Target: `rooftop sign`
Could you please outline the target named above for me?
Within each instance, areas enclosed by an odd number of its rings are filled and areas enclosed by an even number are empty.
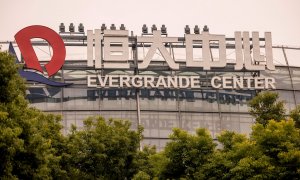
[[[104,30],[96,29],[94,34],[92,30],[87,30],[87,56],[88,66],[94,67],[97,69],[129,69],[129,65],[127,62],[129,58],[129,53],[128,30]],[[203,68],[203,70],[210,70],[212,66],[221,68],[226,66],[226,42],[225,35],[210,34],[209,32],[204,31],[200,34],[185,34],[183,43],[185,43],[186,61],[186,67],[190,67]],[[240,70],[244,68],[247,70],[255,70],[259,71],[267,69],[272,70],[276,70],[273,61],[271,32],[265,32],[265,55],[261,55],[260,48],[259,32],[252,32],[252,38],[249,37],[249,32],[235,32],[235,48],[236,60],[234,68],[236,70]],[[178,37],[172,37],[162,36],[161,31],[154,30],[152,35],[146,36],[137,36],[137,43],[150,43],[151,45],[149,50],[146,56],[138,66],[138,69],[144,70],[148,67],[157,49],[160,52],[165,61],[172,70],[180,70],[179,64],[175,62],[175,59],[171,56],[166,47],[165,44],[179,43]],[[212,54],[210,49],[211,43],[217,44],[219,52],[219,59],[212,59]],[[201,61],[194,60],[194,50],[200,50],[193,47],[200,44],[202,48],[202,56]],[[250,39],[252,40],[252,44],[250,44]],[[117,44],[120,46],[112,46]]]
[[[149,49],[146,55],[143,59],[138,59],[135,54],[135,69],[143,71],[148,69],[153,62],[156,51],[159,51],[162,56],[163,60],[170,70],[175,71],[180,71],[181,67],[195,69],[198,71],[209,71],[213,68],[225,68],[227,64],[226,54],[227,44],[225,35],[211,34],[206,30],[195,34],[186,33],[183,39],[178,37],[169,37],[160,30],[153,30],[151,34],[145,34],[135,37],[133,41],[129,38],[133,36],[128,36],[128,30],[116,30],[97,29],[87,31],[87,66],[95,69],[95,75],[87,75],[87,86],[97,88],[122,87],[149,88],[166,88],[170,89],[185,88],[201,88],[201,77],[194,75],[190,76],[168,75],[170,76],[130,75],[100,75],[99,71],[107,69],[122,70],[127,70],[131,69],[129,61],[130,47],[137,48],[137,44],[147,44]],[[234,71],[241,70],[255,71],[276,70],[273,61],[271,32],[266,32],[263,39],[264,43],[263,47],[264,55],[261,54],[261,49],[259,34],[258,32],[251,32],[252,38],[249,32],[235,32],[234,41],[235,56]],[[60,69],[64,62],[66,53],[64,43],[60,35],[48,28],[43,26],[29,26],[18,32],[15,37],[25,61],[27,69],[34,69],[43,73],[43,69],[39,63],[30,41],[33,38],[41,38],[47,41],[53,49],[53,56],[49,63],[44,66],[50,77]],[[275,79],[271,77],[215,76],[211,78],[211,87],[217,89],[275,89]],[[178,62],[171,54],[167,47],[177,43],[183,43],[185,50],[185,61]],[[218,56],[217,58],[213,58],[211,47],[213,43],[216,48]],[[195,52],[199,53],[203,56],[195,58]]]

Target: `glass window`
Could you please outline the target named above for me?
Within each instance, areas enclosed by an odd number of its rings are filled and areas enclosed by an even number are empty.
[[[97,90],[94,91],[80,88],[64,88],[63,93],[64,91],[63,97],[64,95],[63,102],[63,109],[66,110],[99,110],[100,102],[99,103],[99,98],[96,98],[100,95],[97,95]]]
[[[32,106],[37,108],[43,111],[50,111],[57,110],[61,110],[61,88],[53,87],[49,87],[41,85],[42,86],[35,86],[37,87],[31,86],[30,85],[28,89],[26,92],[26,97]]]
[[[263,76],[276,78],[275,79],[275,83],[276,89],[292,89],[290,77],[289,72],[287,67],[281,67],[277,66],[275,71],[261,71],[261,75]]]
[[[137,109],[136,104],[136,100],[135,89],[103,89],[99,90],[99,95],[101,99],[100,104],[100,109],[103,110],[135,110]]]
[[[300,68],[291,68],[291,74],[293,81],[294,89],[296,90],[300,90]]]
[[[277,90],[276,92],[280,93],[279,94],[279,99],[284,101],[285,102],[285,106],[288,111],[288,112],[293,109],[295,108],[295,101],[293,91],[287,91]]]
[[[144,128],[144,133],[143,133],[145,137],[153,137],[168,138],[174,127],[179,127],[178,114],[177,112],[146,112],[142,111],[141,114],[141,124]]]
[[[147,89],[141,89],[140,92],[140,106],[141,110],[157,110],[161,111],[165,110],[172,111],[177,111],[178,107],[177,108],[177,103],[176,99],[177,95],[177,91],[175,90],[171,90]]]

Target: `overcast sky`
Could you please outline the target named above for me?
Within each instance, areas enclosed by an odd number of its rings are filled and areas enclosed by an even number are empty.
[[[15,33],[27,26],[36,24],[47,26],[57,31],[60,23],[63,22],[68,26],[72,21],[77,27],[79,23],[83,23],[86,29],[84,30],[99,28],[102,23],[110,24],[114,22],[118,27],[121,23],[125,24],[127,29],[134,31],[135,34],[139,35],[143,24],[151,25],[156,23],[160,28],[161,24],[166,24],[169,36],[183,36],[184,26],[187,24],[193,26],[196,24],[202,27],[207,23],[211,33],[224,34],[228,37],[233,37],[235,31],[259,31],[261,34],[266,31],[272,31],[273,44],[278,45],[283,45],[300,46],[300,0],[205,0],[186,0],[182,1],[176,0],[153,0],[149,1],[141,0],[85,0],[15,0],[0,0],[1,4],[0,9],[1,26],[0,35],[0,41],[7,40],[14,40]]]
[[[133,31],[135,35],[140,35],[143,24],[146,24],[150,28],[154,23],[160,28],[162,24],[166,25],[169,36],[183,36],[185,24],[191,27],[198,24],[202,29],[204,25],[208,25],[211,34],[223,34],[227,37],[234,37],[234,31],[259,31],[262,38],[265,31],[272,31],[273,45],[281,45],[295,47],[300,47],[300,0],[204,0],[153,0],[149,1],[141,0],[49,0],[0,0],[0,18],[1,22],[0,37],[0,41],[9,41],[14,40],[14,35],[23,28],[32,25],[43,25],[51,28],[58,32],[60,23],[65,23],[67,30],[70,23],[74,23],[77,31],[77,27],[79,23],[83,23],[85,27],[85,31],[100,28],[103,22],[109,27],[113,22],[118,28],[123,22],[128,30]],[[290,65],[299,66],[300,50],[289,50],[287,54]],[[280,53],[278,54],[274,51],[274,62],[278,64],[285,64],[281,48],[276,50]],[[83,59],[87,58],[83,52],[79,52]],[[5,49],[9,46],[6,45],[1,46]],[[68,55],[73,55],[72,53],[68,52]]]

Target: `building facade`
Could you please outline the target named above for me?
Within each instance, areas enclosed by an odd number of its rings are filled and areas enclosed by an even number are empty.
[[[166,32],[154,30],[150,33],[143,30],[142,36],[129,35],[124,26],[117,30],[112,25],[111,30],[101,29],[87,32],[87,36],[83,33],[66,32],[59,33],[66,49],[67,55],[61,69],[48,79],[69,84],[65,86],[51,86],[36,82],[28,81],[27,98],[32,106],[46,112],[61,114],[63,118],[63,132],[67,135],[73,123],[79,129],[83,127],[83,120],[90,116],[102,116],[106,118],[125,119],[131,121],[133,130],[140,124],[144,127],[144,137],[143,144],[155,145],[160,149],[164,147],[173,128],[178,127],[194,134],[196,128],[207,128],[214,139],[223,130],[229,130],[249,135],[254,119],[249,115],[247,102],[261,91],[275,91],[279,93],[281,99],[285,101],[288,112],[300,102],[300,67],[290,66],[286,51],[295,51],[299,53],[300,48],[293,48],[277,46],[272,46],[271,33],[265,33],[265,38],[259,38],[258,32],[253,32],[251,39],[248,32],[236,32],[234,38],[227,38],[223,35],[210,35],[206,26],[201,33],[195,30],[195,34],[186,31],[184,37],[169,37]],[[39,62],[42,66],[49,63],[49,54],[51,58],[51,48],[45,40],[31,41],[36,53],[40,51]],[[48,55],[42,53],[49,51]]]

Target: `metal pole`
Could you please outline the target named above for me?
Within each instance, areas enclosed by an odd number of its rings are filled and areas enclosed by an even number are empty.
[[[134,75],[137,75],[139,73],[138,68],[138,59],[137,42],[137,38],[135,35],[134,42],[134,43],[132,47],[133,55],[134,64],[135,66],[134,71]],[[141,124],[141,120],[140,116],[141,118],[140,109],[140,101],[139,92],[140,92],[138,88],[135,89],[136,95],[136,101],[137,117],[137,131],[138,129]],[[139,148],[140,152],[142,149],[142,145],[140,140],[139,144]],[[133,32],[131,32],[131,36],[133,36]]]
[[[218,108],[218,112],[220,125],[220,129],[222,129],[222,112],[220,102],[220,98],[219,89],[216,89],[217,102]],[[210,56],[212,61],[214,61],[213,54],[211,48],[209,48],[210,52]],[[206,73],[206,80],[208,79],[207,76],[207,70]]]
[[[282,48],[285,60],[287,65],[290,78],[292,88],[293,92],[294,101],[295,105],[296,108],[297,104],[297,103],[295,91],[292,77],[290,68],[287,57],[285,50],[285,49],[282,45]]]
[[[63,118],[64,106],[63,107],[64,100],[63,102],[64,98],[64,89],[63,87],[59,88],[61,89],[60,106],[60,111],[61,111],[60,113]],[[67,121],[64,117],[63,119],[64,126],[63,130],[64,128],[64,134],[67,135],[68,133],[67,125]],[[64,69],[62,66],[61,71],[62,76],[61,77],[63,83],[64,81]]]

